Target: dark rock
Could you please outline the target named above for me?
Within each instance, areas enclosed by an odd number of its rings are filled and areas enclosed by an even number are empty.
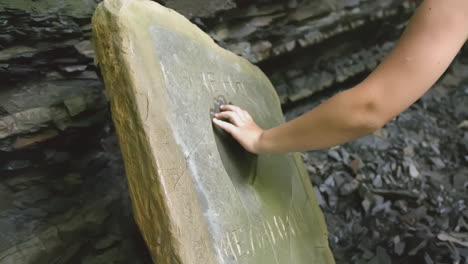
[[[442,169],[446,167],[445,164],[440,157],[431,157],[430,159],[434,165],[435,165],[437,169]]]
[[[333,150],[329,150],[328,153],[328,157],[329,157],[335,160],[336,161],[341,161],[342,159],[340,155],[337,151]]]
[[[340,189],[340,194],[343,195],[348,195],[352,193],[357,190],[359,186],[359,182],[357,180],[353,180],[353,181],[343,184]]]
[[[235,1],[229,0],[207,0],[209,1],[203,0],[162,0],[166,5],[166,6],[176,10],[185,16],[189,18],[198,17],[208,17],[212,16],[217,12],[223,10],[227,10],[236,7]]]
[[[401,256],[403,254],[405,247],[405,242],[401,241],[400,237],[398,236],[397,236],[393,239],[394,247],[394,252],[399,256]]]

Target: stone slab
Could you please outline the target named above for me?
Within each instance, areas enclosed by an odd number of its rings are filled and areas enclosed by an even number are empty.
[[[229,102],[247,109],[262,127],[272,127],[284,122],[277,94],[266,76],[254,65],[215,44],[212,39],[181,15],[154,2],[143,0],[106,0],[98,6],[93,18],[93,33],[98,64],[102,71],[125,164],[136,219],[155,263],[234,263],[277,264],[334,263],[328,244],[326,226],[299,154],[295,153],[262,155],[258,156],[247,153],[230,137],[212,125],[211,117],[221,103]]]

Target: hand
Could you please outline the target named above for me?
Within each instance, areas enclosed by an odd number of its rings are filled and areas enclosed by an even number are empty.
[[[219,108],[224,111],[216,114],[213,120],[214,123],[229,133],[248,151],[252,153],[259,154],[261,153],[261,140],[264,130],[259,127],[254,121],[250,114],[246,111],[236,106],[232,105],[223,105]],[[222,119],[228,119],[231,123],[221,120]]]

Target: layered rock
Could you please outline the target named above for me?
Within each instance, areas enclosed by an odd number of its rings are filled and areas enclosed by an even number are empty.
[[[93,1],[51,1],[43,2],[12,1],[0,4],[0,123],[0,195],[2,199],[0,207],[0,263],[150,263],[149,256],[133,221],[129,197],[121,158],[109,118],[103,87],[95,72],[90,37],[90,18],[97,3]]]
[[[282,103],[294,102],[303,99],[328,87],[339,85],[361,74],[371,71],[391,49],[405,22],[416,6],[411,1],[394,1],[289,1],[266,1],[266,3],[250,3],[209,21],[208,27],[213,24],[213,29],[209,30],[211,36],[225,47],[260,65],[270,76],[281,97]]]

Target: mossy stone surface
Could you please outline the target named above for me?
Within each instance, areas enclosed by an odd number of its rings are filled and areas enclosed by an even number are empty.
[[[258,68],[242,58],[221,48],[207,35],[178,13],[150,1],[140,0],[105,0],[97,9],[93,18],[93,32],[98,63],[102,71],[123,155],[137,222],[156,263],[226,263],[285,264],[334,263],[328,244],[326,226],[301,159],[298,153],[262,155],[258,156],[247,153],[232,139],[212,125],[211,116],[221,101],[235,104],[249,111],[261,127],[274,127],[284,122],[278,97],[270,82]]]

